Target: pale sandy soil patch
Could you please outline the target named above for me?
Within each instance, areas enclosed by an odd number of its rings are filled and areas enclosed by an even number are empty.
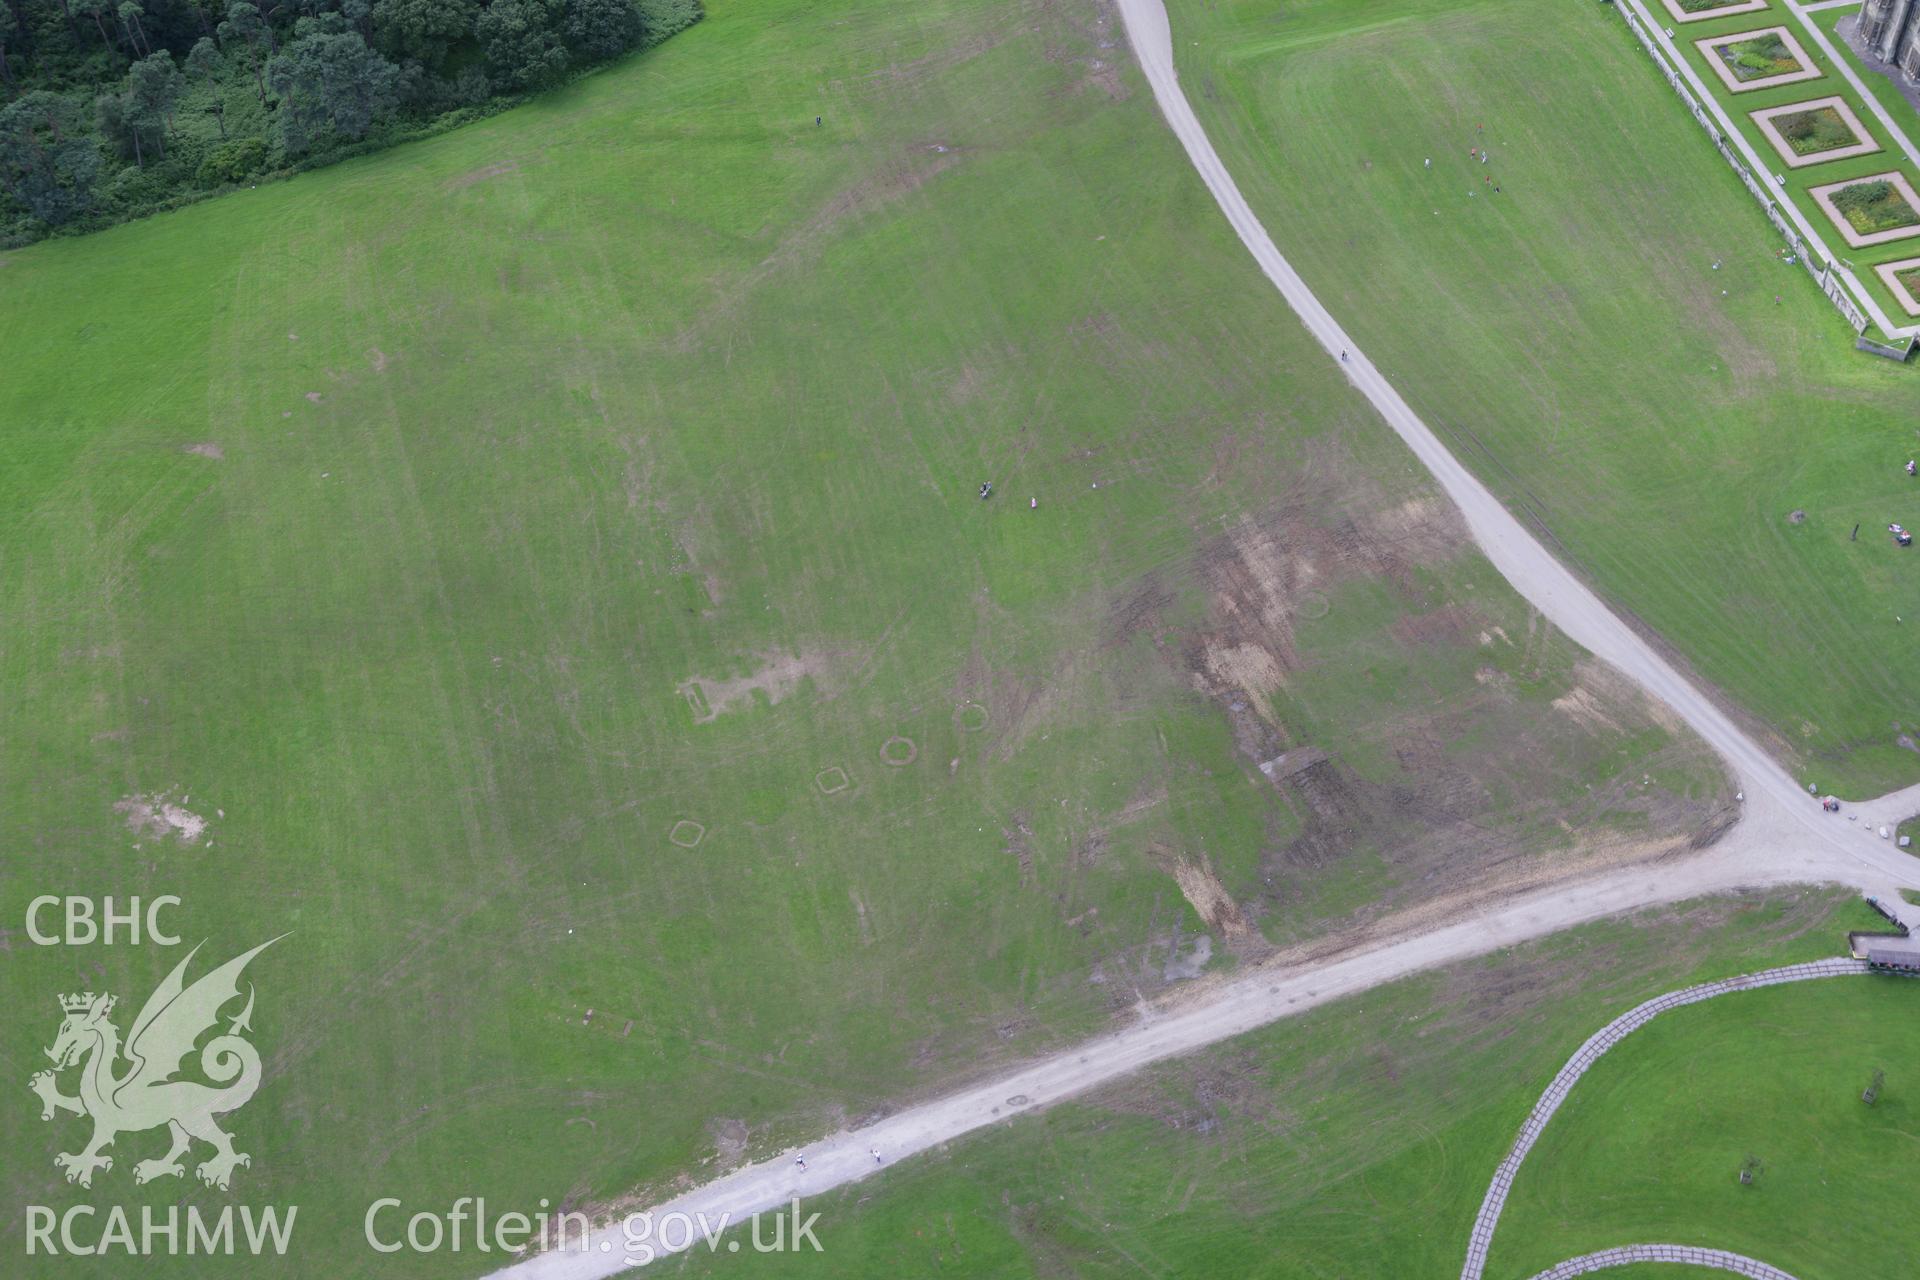
[[[184,802],[175,802],[162,793],[128,795],[113,806],[115,812],[124,815],[129,830],[138,836],[162,839],[171,837],[183,844],[197,844],[206,829],[208,820],[185,807]]]
[[[1231,940],[1243,939],[1255,936],[1243,910],[1227,891],[1204,855],[1198,863],[1182,855],[1175,855],[1166,867],[1175,879],[1187,901],[1209,926]]]
[[[750,704],[756,692],[764,695],[770,705],[776,705],[794,692],[805,679],[823,679],[829,668],[828,654],[812,653],[795,655],[763,655],[760,667],[749,674],[729,679],[716,679],[696,675],[683,682],[677,687],[693,711],[695,723],[706,723],[738,705]]]

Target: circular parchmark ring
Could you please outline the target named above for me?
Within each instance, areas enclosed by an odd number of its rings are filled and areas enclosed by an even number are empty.
[[[1331,603],[1327,597],[1317,592],[1307,592],[1301,596],[1297,610],[1301,617],[1312,620],[1326,617],[1331,610]]]
[[[956,712],[956,719],[962,732],[977,732],[985,728],[989,720],[989,713],[985,707],[975,702],[968,702],[960,705]]]
[[[884,764],[893,767],[903,767],[913,762],[917,757],[917,746],[912,740],[902,736],[896,735],[886,740],[879,749],[879,757]]]
[[[680,820],[673,826],[668,834],[669,840],[677,846],[688,849],[697,847],[706,833],[705,826],[693,820]]]

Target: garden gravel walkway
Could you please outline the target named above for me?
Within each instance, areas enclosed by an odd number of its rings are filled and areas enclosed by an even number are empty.
[[[1567,1260],[1535,1275],[1531,1280],[1565,1280],[1603,1270],[1642,1263],[1672,1263],[1717,1270],[1757,1280],[1797,1280],[1790,1273],[1746,1256],[1725,1251],[1667,1244],[1638,1244],[1609,1249]]]

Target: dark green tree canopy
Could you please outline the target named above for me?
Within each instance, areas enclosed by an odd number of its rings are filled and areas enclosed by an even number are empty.
[[[639,43],[642,35],[640,16],[629,0],[567,0],[563,24],[563,35],[568,46],[581,62],[596,62],[614,57]]]
[[[397,58],[412,58],[428,69],[437,69],[455,43],[471,35],[480,9],[479,0],[376,0],[372,7],[372,23],[376,39],[388,54]]]
[[[284,48],[268,66],[268,81],[281,99],[279,117],[283,145],[293,155],[306,151],[325,132],[350,141],[364,137],[375,119],[391,112],[399,102],[401,81],[400,69],[369,48],[356,32],[324,30],[328,23],[315,22],[312,28]]]
[[[175,203],[195,192],[328,161],[342,153],[454,125],[517,93],[546,88],[583,69],[668,37],[700,17],[700,0],[7,0],[0,18],[0,105],[9,111],[0,189],[0,248],[36,239],[61,226],[93,227]]]
[[[476,33],[485,52],[488,68],[496,81],[513,89],[532,88],[555,83],[562,77],[572,62],[561,31],[566,14],[564,0],[493,0],[476,20]]]
[[[84,132],[82,113],[69,97],[44,91],[31,91],[0,109],[0,190],[47,225],[59,226],[89,211],[102,164],[97,146]]]

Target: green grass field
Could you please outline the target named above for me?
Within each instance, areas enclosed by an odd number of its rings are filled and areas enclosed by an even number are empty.
[[[1839,980],[1741,993],[1664,1016],[1621,1043],[1581,1081],[1522,1168],[1489,1260],[1488,1275],[1525,1277],[1569,1256],[1624,1243],[1670,1241],[1734,1249],[1803,1278],[1899,1273],[1910,1251],[1908,1188],[1920,1165],[1920,1019],[1915,1016],[1920,983],[1878,978]],[[1876,1068],[1887,1081],[1872,1108],[1861,1101]],[[1743,1187],[1737,1174],[1750,1157],[1761,1163],[1754,1183]]]
[[[1090,1031],[1187,972],[1399,910],[1445,913],[1511,886],[1671,848],[1714,819],[1726,797],[1718,766],[1506,592],[1405,453],[1306,338],[1215,212],[1095,5],[725,5],[658,52],[475,128],[111,231],[0,256],[0,631],[4,1053],[8,1203],[299,1203],[299,1245],[284,1274],[333,1277],[371,1268],[359,1224],[374,1197],[604,1208]],[[176,927],[214,962],[290,929],[251,969],[267,1081],[232,1127],[254,1159],[228,1194],[128,1177],[160,1135],[129,1136],[91,1191],[61,1183],[52,1156],[81,1145],[79,1120],[42,1124],[26,1087],[72,990],[115,991],[126,1016],[180,956],[166,947],[31,947],[20,933],[27,900],[43,894],[180,895]],[[145,796],[205,817],[200,844],[130,830],[121,806]],[[1282,751],[1328,759],[1273,785],[1255,765]],[[1223,894],[1203,918],[1180,887],[1211,881]],[[149,1274],[227,1274],[198,1260],[153,1263]],[[7,1213],[0,1254],[20,1258],[21,1215]],[[443,1254],[397,1273],[473,1271]]]
[[[1700,980],[1835,953],[1843,930],[1866,923],[1864,906],[1813,893],[1695,905],[1598,925],[1374,991],[1151,1070],[1138,1079],[903,1164],[884,1179],[817,1200],[821,1255],[716,1257],[696,1248],[692,1274],[722,1276],[1251,1276],[1301,1278],[1457,1275],[1485,1187],[1543,1086],[1594,1029],[1646,997]],[[1780,1263],[1805,1280],[1841,1280],[1903,1245],[1896,1206],[1920,1165],[1897,1081],[1910,1082],[1920,982],[1844,978],[1763,996],[1760,1020],[1716,1016],[1713,1003],[1656,1020],[1591,1072],[1531,1155],[1497,1236],[1489,1280],[1518,1280],[1582,1248],[1655,1239],[1697,1239]],[[1744,1143],[1757,1143],[1769,1169],[1757,1189],[1778,1219],[1751,1210],[1717,1230],[1718,1185],[1675,1184],[1668,1145],[1697,1150],[1711,1170],[1729,1143],[1741,1152],[1724,1172],[1731,1197]],[[1880,1107],[1865,1118],[1858,1100],[1875,1054],[1886,1055],[1888,1082]],[[1879,1224],[1878,1243],[1847,1252],[1848,1229]],[[1805,1226],[1810,1244],[1774,1258],[1765,1250]],[[1794,1098],[1818,1098],[1809,1123],[1794,1126]],[[1603,1171],[1581,1163],[1593,1144],[1611,1152]],[[1755,1048],[1777,1040],[1792,1046],[1779,1060]],[[1566,1222],[1535,1211],[1541,1196]]]
[[[1845,327],[1799,268],[1778,261],[1779,239],[1612,10],[1600,4],[1567,7],[1540,0],[1315,0],[1283,7],[1271,0],[1170,4],[1181,77],[1207,130],[1284,253],[1445,439],[1613,601],[1639,619],[1761,723],[1768,740],[1813,782],[1860,796],[1920,778],[1913,709],[1920,686],[1920,564],[1890,544],[1888,522],[1914,523],[1920,490],[1901,470],[1916,450],[1914,370],[1853,352]]]

